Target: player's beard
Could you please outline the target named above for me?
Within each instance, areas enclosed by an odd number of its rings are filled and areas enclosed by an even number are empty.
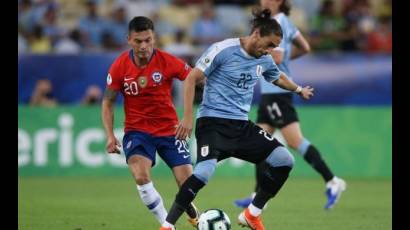
[[[138,58],[143,59],[148,59],[149,54],[146,50],[146,52],[138,52],[137,54]]]
[[[148,59],[150,58],[152,54],[152,50],[150,51],[151,50],[146,50],[144,51],[138,51],[137,54],[138,58],[143,59]]]
[[[137,58],[138,58],[140,63],[142,64],[146,64],[150,58],[152,54],[152,52],[146,51],[142,52],[137,52]]]

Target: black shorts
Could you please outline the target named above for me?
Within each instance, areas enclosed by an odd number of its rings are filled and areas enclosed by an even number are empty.
[[[202,117],[197,119],[195,134],[197,141],[197,163],[209,159],[216,159],[219,161],[229,157],[233,157],[257,164],[266,159],[275,148],[283,145],[272,136],[267,133],[251,121],[227,119],[212,117]]]
[[[278,94],[263,94],[259,106],[257,116],[256,123],[266,123],[276,128],[282,128],[291,123],[299,121],[297,113],[292,101],[293,99],[293,93],[282,93]]]

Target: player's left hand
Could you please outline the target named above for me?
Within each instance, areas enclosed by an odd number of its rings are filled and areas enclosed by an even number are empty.
[[[186,138],[191,136],[192,131],[193,127],[193,122],[192,118],[186,118],[184,117],[181,121],[177,127],[176,132],[176,139],[182,140],[186,140]]]
[[[313,88],[310,86],[305,86],[307,87],[303,87],[301,93],[300,91],[300,96],[305,99],[307,100],[311,98],[314,94],[313,95],[314,88]]]

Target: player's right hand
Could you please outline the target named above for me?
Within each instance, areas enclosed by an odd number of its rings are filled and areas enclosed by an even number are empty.
[[[115,153],[120,154],[120,150],[119,148],[121,147],[121,143],[119,142],[117,138],[113,137],[108,137],[106,145],[106,149],[108,153]]]
[[[306,100],[310,99],[313,95],[314,88],[311,87],[311,86],[307,86],[301,89],[303,90],[300,92],[300,96]]]
[[[184,117],[181,121],[177,127],[176,132],[176,139],[181,140],[186,140],[186,138],[191,136],[192,128],[193,130],[193,122],[192,118],[186,118]]]

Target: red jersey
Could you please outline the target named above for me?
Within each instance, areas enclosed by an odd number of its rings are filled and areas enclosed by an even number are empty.
[[[140,131],[148,133],[155,136],[170,136],[175,134],[176,125],[178,124],[178,118],[172,101],[171,90],[174,77],[180,80],[185,79],[192,68],[180,59],[165,52],[155,48],[151,59],[145,67],[141,68],[134,63],[133,54],[132,50],[122,53],[113,63],[110,68],[107,78],[107,88],[121,92],[124,97],[124,108],[125,114],[124,131]]]

